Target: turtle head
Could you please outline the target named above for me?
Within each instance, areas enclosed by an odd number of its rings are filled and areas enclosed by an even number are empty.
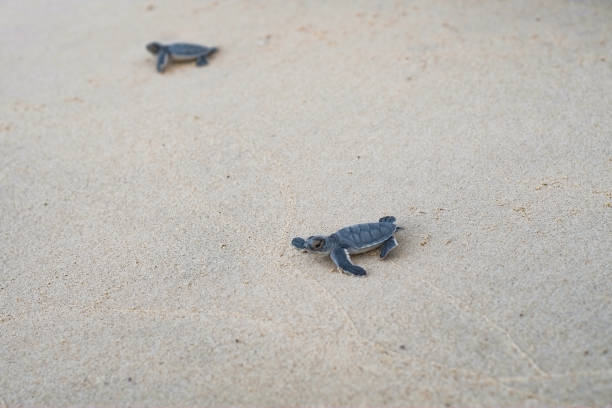
[[[155,42],[152,42],[146,45],[146,49],[153,54],[156,55],[159,53],[162,47],[163,46],[159,43]]]
[[[304,244],[304,249],[309,252],[313,253],[317,253],[327,255],[331,252],[333,245],[333,241],[330,237],[318,235],[316,236],[312,236],[307,239]]]

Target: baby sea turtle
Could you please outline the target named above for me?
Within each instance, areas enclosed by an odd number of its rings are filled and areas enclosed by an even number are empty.
[[[219,50],[215,47],[211,48],[194,44],[182,43],[176,43],[168,45],[163,45],[157,42],[150,42],[146,47],[148,51],[155,55],[158,55],[157,64],[157,71],[163,73],[170,61],[186,61],[195,60],[197,66],[203,66],[208,63],[207,58]]]
[[[382,246],[380,258],[384,259],[398,244],[393,234],[402,228],[395,225],[396,218],[392,216],[385,216],[375,223],[369,223],[359,224],[343,228],[328,236],[317,235],[305,239],[297,237],[292,240],[292,245],[311,253],[328,254],[338,267],[345,272],[358,276],[366,275],[365,269],[353,264],[350,259],[350,254],[357,254],[366,252]]]

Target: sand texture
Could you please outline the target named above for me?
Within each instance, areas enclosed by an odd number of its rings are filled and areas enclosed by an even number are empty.
[[[0,407],[41,406],[295,406],[612,405],[612,4],[608,1],[331,1],[327,2],[231,1],[8,0],[0,2]],[[405,229],[396,235],[400,245],[384,262],[373,252],[352,258],[370,274],[361,280],[338,272],[329,258],[302,253],[289,246],[292,237],[328,233],[350,224],[374,221],[385,215],[394,215]],[[175,63],[161,76],[144,45],[151,40],[197,42],[222,48],[206,67]]]

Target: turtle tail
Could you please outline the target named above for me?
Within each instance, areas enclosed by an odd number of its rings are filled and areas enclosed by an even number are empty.
[[[210,48],[208,53],[207,56],[210,56],[218,52],[220,50],[216,47],[211,47],[213,48]]]

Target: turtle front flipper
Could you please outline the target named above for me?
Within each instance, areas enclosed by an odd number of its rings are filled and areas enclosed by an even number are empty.
[[[365,269],[353,264],[350,259],[349,254],[347,249],[343,248],[337,248],[332,250],[330,254],[331,258],[338,267],[342,270],[350,274],[358,276],[365,276],[366,274]]]
[[[163,73],[170,61],[170,54],[167,50],[163,49],[159,52],[159,54],[157,62],[157,70],[158,72]]]
[[[303,239],[299,237],[295,237],[291,242],[293,246],[299,249],[306,249],[306,241]]]

